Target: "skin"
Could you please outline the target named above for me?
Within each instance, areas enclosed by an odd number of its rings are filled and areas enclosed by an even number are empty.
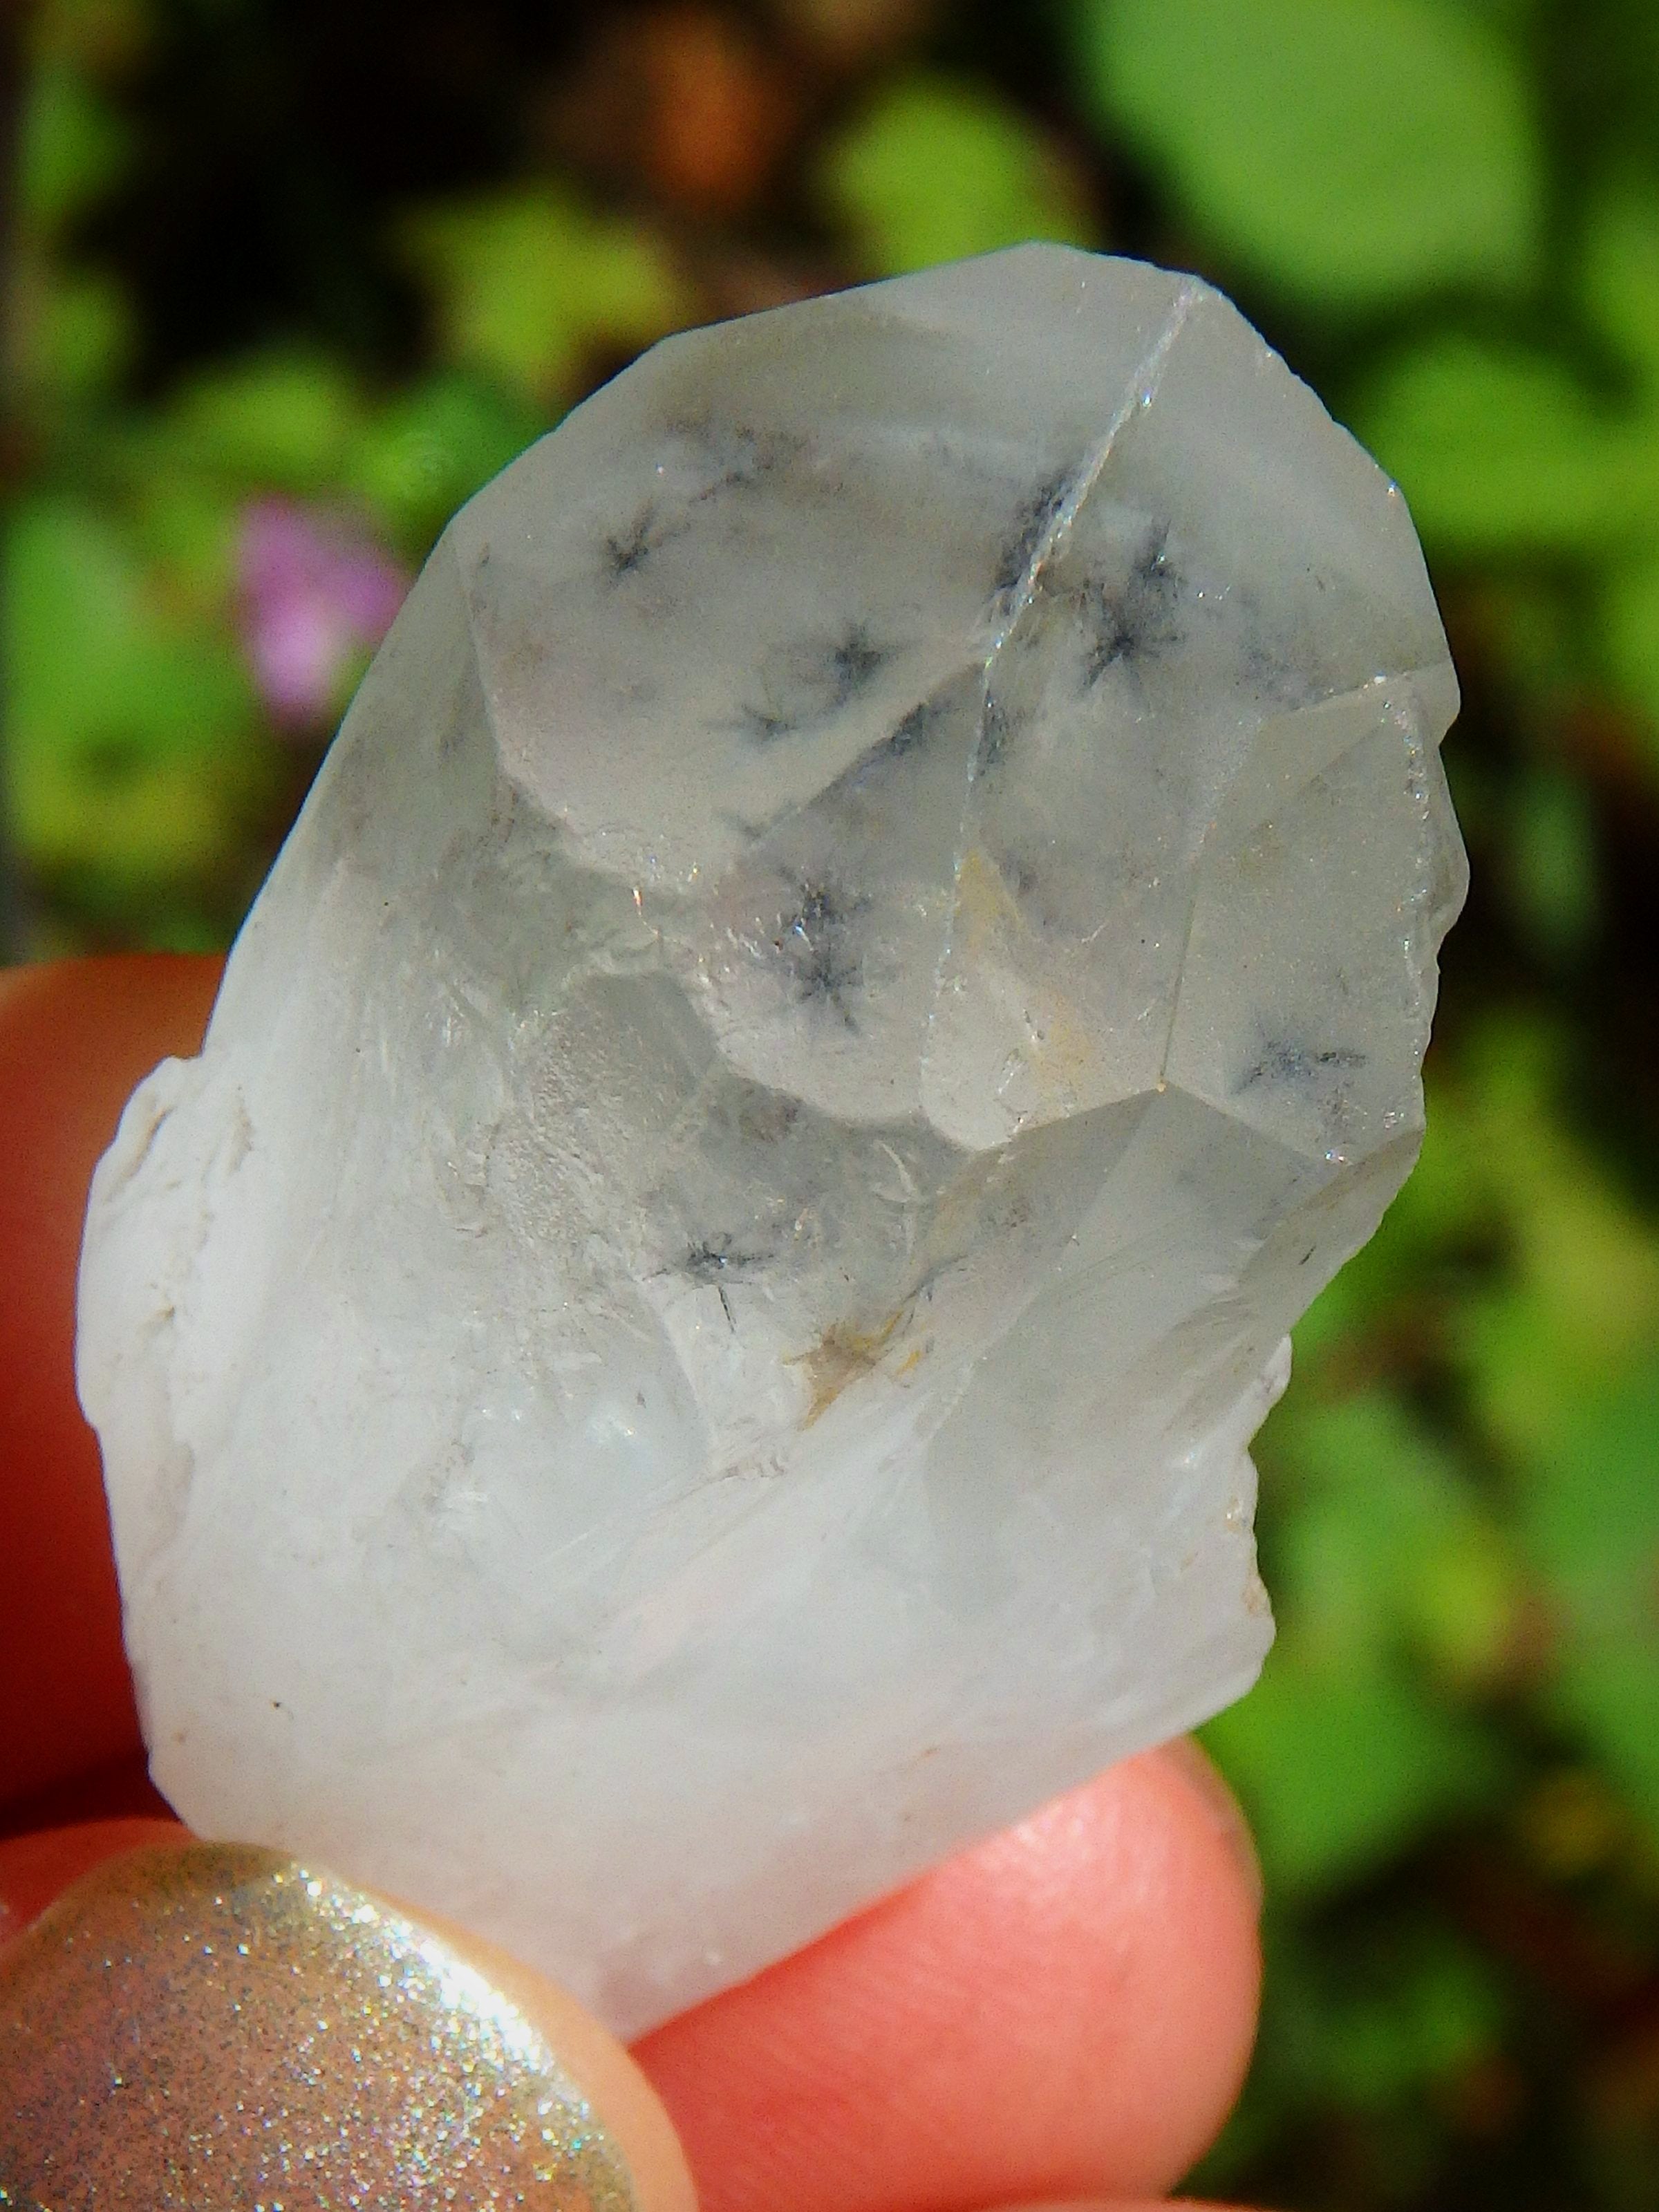
[[[1193,1747],[1181,1743],[1129,1761],[960,1856],[773,1969],[655,2031],[629,2057],[562,1991],[458,1930],[443,1931],[539,2022],[625,2148],[646,2212],[678,2212],[692,2200],[675,2132],[710,2212],[974,2212],[974,2208],[1098,2204],[1146,2208],[1173,2186],[1213,2137],[1237,2094],[1249,2057],[1259,1998],[1258,1879],[1244,1826],[1221,1783]],[[185,1835],[149,1790],[125,1662],[95,1443],[75,1403],[71,1358],[75,1267],[88,1177],[134,1083],[161,1056],[196,1050],[218,976],[216,961],[155,957],[76,962],[0,974],[0,1946],[69,1883],[110,1854]]]

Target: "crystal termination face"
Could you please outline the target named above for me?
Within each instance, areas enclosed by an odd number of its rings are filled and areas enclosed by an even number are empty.
[[[96,1178],[82,1276],[81,1390],[103,1441],[129,1637],[157,1783],[197,1829],[313,1857],[498,1939],[633,2033],[762,1966],[954,1847],[1241,1693],[1271,1635],[1253,1558],[1250,1437],[1284,1378],[1286,1328],[1373,1227],[1414,1157],[1438,942],[1462,895],[1462,854],[1437,753],[1457,694],[1420,553],[1400,495],[1220,295],[1192,278],[1036,246],[670,338],[475,497],[444,534],[380,654],[233,955],[204,1053],[143,1085]]]

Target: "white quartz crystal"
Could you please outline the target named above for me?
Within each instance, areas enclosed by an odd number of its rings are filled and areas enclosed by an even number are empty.
[[[1374,1225],[1414,1155],[1437,943],[1462,896],[1462,855],[1436,750],[1457,696],[1433,599],[1401,495],[1213,289],[1139,264],[1036,246],[676,337],[647,355],[471,501],[432,554],[234,951],[203,1056],[161,1066],[136,1093],[95,1182],[82,1274],[81,1389],[103,1441],[130,1642],[158,1784],[198,1829],[297,1850],[495,1936],[635,2031],[773,1960],[951,1848],[1239,1694],[1271,1634],[1253,1559],[1249,1439],[1285,1376],[1286,1327]]]

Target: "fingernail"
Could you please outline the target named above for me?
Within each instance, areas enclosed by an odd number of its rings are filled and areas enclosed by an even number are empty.
[[[58,1899],[0,1958],[0,2203],[107,2202],[114,2205],[280,2206],[287,2212],[405,2209],[413,2203],[638,2212],[639,2200],[621,2149],[532,2020],[448,1942],[386,1903],[295,1861],[257,1847],[194,1844],[106,1861]]]
[[[1191,1737],[1179,1737],[1164,1745],[1161,1753],[1176,1766],[1210,1812],[1220,1837],[1241,1871],[1258,1913],[1263,1903],[1264,1887],[1261,1861],[1250,1827],[1230,1786],[1203,1748]]]

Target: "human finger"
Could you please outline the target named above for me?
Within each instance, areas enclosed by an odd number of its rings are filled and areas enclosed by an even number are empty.
[[[134,1085],[162,1056],[198,1048],[220,968],[215,959],[157,956],[69,962],[0,971],[0,1280],[9,1287],[0,1304],[0,1804],[39,1794],[137,1752],[138,1731],[125,1660],[96,1441],[77,1408],[73,1375],[75,1285],[82,1224],[91,1174]]]
[[[281,2203],[292,2212],[439,2201],[463,2205],[587,2206],[591,2212],[692,2212],[696,2199],[683,2155],[662,2107],[623,2049],[568,1995],[465,1932],[272,1851],[197,1842],[179,1832],[98,1863],[0,1953],[0,2171],[20,2201],[56,2202],[65,2185],[112,2204]]]
[[[87,1820],[64,1826],[27,1831],[0,1840],[0,1948],[17,1937],[62,1893],[102,1862],[131,1850],[184,1838],[182,1826],[171,1819],[141,1817]]]
[[[1130,1760],[957,1858],[815,1944],[647,2038],[636,2050],[686,2142],[706,2212],[757,2212],[787,2202],[793,2212],[967,2212],[969,2207],[1097,2195],[1133,2198],[1171,2187],[1212,2139],[1236,2097],[1251,2049],[1259,1993],[1258,1886],[1239,1815],[1200,1754],[1183,1745]]]
[[[947,1868],[763,1978],[665,2030],[644,2051],[688,2129],[711,2203],[743,2205],[783,2178],[792,2203],[880,2203],[869,2184],[888,2145],[890,2175],[921,2161],[957,2205],[1020,2191],[1160,2186],[1184,2167],[1224,2110],[1247,2049],[1255,1998],[1255,1938],[1248,1879],[1216,1844],[1226,1826],[1168,1761],[1125,1769]],[[171,963],[126,963],[121,1004],[138,1039],[118,1079],[110,1079],[108,1056],[35,1054],[46,1084],[102,1085],[104,1126],[82,1148],[69,1230],[63,1333],[69,1337],[73,1250],[91,1166],[131,1082],[166,1049],[191,1049],[195,1035],[177,1036],[179,971]],[[92,1001],[101,1019],[109,998],[62,969],[37,979],[48,1003],[31,1010],[37,1036],[63,1028],[69,1006]],[[78,1432],[88,1447],[97,1554],[108,1581],[108,1630],[118,1635],[94,1451],[73,1404],[65,1349],[57,1401],[59,1433]],[[1077,2093],[1051,2127],[1042,2119],[1082,2066]],[[198,974],[193,1019],[198,1028],[213,976]],[[850,2136],[823,2124],[836,2108],[852,2122]],[[72,1104],[52,1126],[85,1127]],[[744,2123],[722,2131],[714,2118],[724,2108]],[[175,1026],[143,1020],[147,1001]]]
[[[1109,2195],[1114,2206],[1172,2185],[1201,2152],[1231,2106],[1249,2053],[1257,1986],[1254,1879],[1235,1810],[1189,1750],[1174,1746],[1130,1762],[955,1860],[803,1952],[646,2039],[635,2052],[685,2139],[705,2212],[738,2212],[787,2201],[793,2212],[943,2212]],[[0,1911],[15,1893],[16,1844],[0,1846]],[[82,1852],[107,1849],[78,1831]]]

